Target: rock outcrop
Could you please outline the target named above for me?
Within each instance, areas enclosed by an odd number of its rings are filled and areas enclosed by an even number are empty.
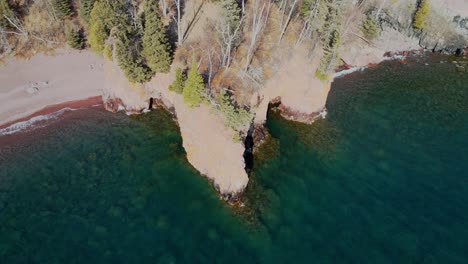
[[[167,74],[157,74],[149,83],[136,85],[128,83],[122,71],[112,63],[107,63],[107,82],[103,98],[106,109],[113,111],[123,110],[130,113],[139,113],[148,108],[150,98],[154,98],[174,114],[178,122],[183,140],[183,146],[186,151],[188,161],[201,173],[213,181],[214,185],[223,196],[230,198],[242,192],[248,183],[248,178],[243,157],[244,147],[242,143],[234,140],[234,131],[225,126],[223,118],[212,110],[210,106],[204,105],[191,109],[183,102],[182,96],[170,91],[168,87],[174,79],[174,70]]]
[[[312,123],[325,109],[326,100],[330,89],[331,81],[321,81],[314,75],[320,62],[319,60],[320,56],[316,56],[311,60],[308,59],[307,50],[301,47],[291,52],[292,54],[289,59],[284,61],[275,75],[267,82],[265,86],[259,93],[254,95],[254,98],[258,98],[258,105],[254,121],[256,125],[263,124],[266,120],[266,115],[271,102],[281,111],[282,116],[288,119],[308,123]]]
[[[187,159],[194,167],[211,180],[222,195],[229,198],[234,197],[246,188],[248,181],[246,168],[253,152],[268,134],[265,125],[268,109],[273,106],[280,110],[283,117],[300,122],[310,123],[326,114],[326,102],[332,81],[320,80],[315,74],[320,64],[321,54],[314,54],[312,59],[307,48],[299,46],[288,52],[275,72],[263,84],[262,88],[254,91],[250,99],[250,107],[255,114],[250,127],[241,132],[246,138],[245,144],[234,140],[237,132],[225,126],[224,117],[205,104],[192,109],[187,107],[181,96],[167,89],[174,79],[174,66],[169,74],[157,74],[148,84],[130,85],[117,65],[110,63],[106,66],[108,80],[103,97],[107,109],[114,111],[122,110],[138,113],[147,108],[150,98],[155,99],[174,114],[177,119],[183,140],[183,145],[187,153]],[[381,30],[379,37],[371,41],[354,32],[360,31],[360,23],[350,30],[339,51],[342,61],[348,66],[365,66],[381,62],[387,54],[397,54],[404,51],[427,49],[453,53],[466,47],[467,38],[464,17],[467,16],[466,5],[460,5],[460,0],[445,0],[440,2],[432,1],[443,15],[435,17],[445,20],[445,26],[449,17],[454,17],[454,24],[448,29],[433,28],[439,24],[433,24],[429,29],[422,32],[416,32],[411,29],[411,22],[399,20],[386,14],[378,17]],[[440,31],[444,34],[435,34]]]

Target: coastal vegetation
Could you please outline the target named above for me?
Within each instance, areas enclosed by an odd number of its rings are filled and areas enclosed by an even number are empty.
[[[227,126],[237,131],[241,131],[244,128],[249,125],[253,117],[252,113],[243,107],[241,107],[235,103],[232,97],[228,95],[228,93],[224,89],[220,91],[218,100],[219,104],[219,109],[223,114],[225,118]]]
[[[67,33],[67,44],[71,47],[75,49],[83,49],[84,47],[85,41],[83,36],[82,29],[77,29],[79,30],[74,29],[70,29]]]
[[[205,85],[202,77],[198,70],[196,62],[193,62],[184,87],[183,92],[183,98],[185,103],[191,108],[198,106],[204,101],[204,95]]]
[[[385,30],[394,29],[402,33],[403,38],[418,37],[421,47],[449,46],[448,42],[463,43],[465,38],[449,26],[455,18],[446,18],[431,11],[429,0],[404,0],[398,1],[376,0],[363,1],[341,0],[253,0],[249,1],[223,0],[216,1],[186,0],[48,0],[26,1],[0,0],[0,58],[12,56],[28,57],[39,52],[49,51],[67,45],[76,49],[89,48],[118,65],[130,83],[146,83],[156,75],[174,71],[175,77],[168,89],[183,96],[184,102],[192,108],[205,101],[225,117],[227,126],[235,130],[245,126],[259,103],[252,99],[253,95],[261,93],[268,82],[281,71],[284,64],[298,51],[308,63],[312,78],[328,85],[337,67],[343,63],[343,52],[353,45],[369,45],[386,38]],[[189,61],[193,62],[191,67],[186,66]],[[465,21],[459,16],[456,21]],[[189,67],[187,76],[183,73]]]
[[[175,78],[173,82],[168,88],[170,90],[175,92],[179,94],[182,94],[185,84],[186,77],[185,76],[182,69],[181,68],[177,68],[175,74]]]
[[[143,47],[142,54],[146,59],[148,66],[154,73],[161,72],[165,73],[169,72],[172,60],[171,57],[171,49],[165,30],[164,26],[159,16],[158,0],[147,0],[145,8],[145,18],[144,33],[142,41]]]
[[[428,0],[420,0],[419,4],[415,13],[413,24],[414,28],[420,30],[424,29],[425,25],[426,25],[426,21],[430,12],[430,4]]]
[[[74,15],[74,12],[71,0],[53,0],[52,3],[53,10],[56,17],[61,19],[68,18]]]
[[[97,1],[95,0],[80,0],[79,7],[79,13],[85,22],[89,23],[92,9],[93,9],[94,5],[94,3]]]
[[[376,38],[379,36],[380,30],[379,26],[377,22],[374,18],[370,17],[368,17],[363,23],[362,27],[364,35],[365,35],[367,39],[371,40]]]

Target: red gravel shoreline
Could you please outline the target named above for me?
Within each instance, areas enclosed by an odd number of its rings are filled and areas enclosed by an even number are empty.
[[[28,116],[2,124],[0,124],[0,129],[2,129],[10,126],[13,124],[29,120],[32,118],[37,116],[50,114],[65,108],[67,107],[72,108],[83,108],[93,106],[99,104],[103,105],[102,96],[97,96],[79,100],[66,102],[47,106],[40,110]]]

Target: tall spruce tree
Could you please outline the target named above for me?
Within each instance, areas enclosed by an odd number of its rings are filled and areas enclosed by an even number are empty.
[[[92,10],[95,2],[97,1],[95,0],[81,0],[80,3],[79,7],[80,15],[87,23],[90,23],[91,13]]]
[[[116,56],[118,64],[121,69],[124,73],[128,80],[133,83],[142,83],[146,82],[150,80],[153,74],[150,68],[144,64],[140,55],[138,51],[138,47],[140,44],[135,42],[134,32],[129,31],[127,32],[119,32],[116,43]]]
[[[74,13],[73,7],[71,1],[72,0],[53,0],[52,3],[52,5],[57,17],[62,19],[65,18],[70,17],[75,14]]]
[[[66,35],[67,39],[67,42],[69,46],[75,49],[83,49],[84,47],[84,39],[82,29],[77,30],[75,29],[71,29],[67,31]]]
[[[154,73],[160,72],[165,73],[169,72],[171,63],[171,48],[162,22],[159,15],[159,8],[157,0],[147,0],[145,7],[145,26],[143,38],[143,47],[142,54],[145,58],[147,64]]]
[[[123,4],[121,0],[97,0],[94,5],[90,15],[90,31],[88,39],[92,49],[102,54],[105,46],[105,42],[108,38],[110,34],[111,29],[116,26],[127,23],[128,17],[124,12]]]
[[[428,0],[421,0],[419,3],[418,8],[415,14],[413,22],[413,27],[416,29],[422,30],[425,27],[427,18],[430,12],[430,4]]]
[[[193,63],[183,90],[183,94],[184,102],[191,108],[198,106],[203,100],[203,92],[205,89],[203,78],[199,72],[198,73],[197,65],[194,61]]]
[[[225,16],[224,18],[229,25],[230,27],[230,31],[234,31],[239,24],[240,22],[241,14],[241,10],[238,3],[234,0],[222,0],[221,2],[221,6],[223,10],[223,15]]]
[[[14,27],[5,17],[5,16],[9,18],[10,19],[14,19],[15,15],[14,11],[11,7],[8,1],[9,0],[0,0],[0,26],[4,28],[14,28]]]
[[[171,85],[169,86],[169,90],[173,91],[179,94],[182,94],[183,92],[184,87],[185,83],[185,77],[181,68],[177,68],[176,70],[176,74],[175,79]]]

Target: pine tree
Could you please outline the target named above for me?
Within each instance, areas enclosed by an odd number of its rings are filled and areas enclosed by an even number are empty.
[[[224,16],[230,27],[230,30],[233,31],[235,30],[240,22],[240,18],[241,10],[238,3],[234,0],[222,0],[221,2],[221,6],[224,12]]]
[[[62,18],[61,19],[73,16],[74,14],[74,12],[72,4],[70,0],[53,0],[52,3],[53,8],[58,18]]]
[[[418,7],[417,11],[416,11],[413,23],[413,27],[416,29],[418,29],[422,30],[425,26],[427,17],[429,15],[430,9],[430,4],[428,0],[421,0]]]
[[[374,18],[370,17],[368,17],[363,23],[362,28],[363,32],[366,37],[366,38],[371,39],[378,37],[380,30],[380,29],[377,22]]]
[[[154,72],[161,72],[165,73],[169,72],[171,63],[171,48],[162,22],[158,13],[159,11],[158,2],[155,0],[147,0],[145,7],[145,26],[143,38],[143,47],[142,54],[145,58],[148,65],[152,70]]]
[[[0,26],[4,28],[11,28],[13,27],[10,23],[4,16],[4,15],[8,17],[10,19],[14,19],[15,16],[14,11],[10,6],[8,0],[0,0]]]
[[[136,46],[139,44],[133,41],[132,32],[125,32],[119,33],[118,39],[116,43],[116,55],[117,61],[119,66],[126,76],[129,81],[133,83],[142,83],[146,82],[150,80],[153,74],[151,70],[145,65],[136,50]]]
[[[219,106],[220,110],[223,114],[225,118],[227,126],[237,131],[239,131],[248,126],[254,115],[249,111],[241,107],[237,106],[226,92],[226,91],[222,89],[217,99]]]
[[[179,94],[182,94],[184,89],[185,81],[185,77],[181,68],[177,68],[176,70],[176,74],[175,79],[171,85],[169,86],[169,90],[173,91]]]
[[[203,100],[203,96],[202,95],[205,88],[204,82],[202,77],[197,68],[197,65],[194,61],[193,63],[183,90],[183,94],[184,102],[191,108],[198,106]]]
[[[80,11],[80,16],[88,23],[90,23],[91,13],[92,10],[95,2],[97,1],[95,0],[81,0],[80,3],[79,9]]]
[[[66,35],[67,39],[67,42],[69,46],[75,49],[83,49],[84,45],[84,40],[82,32],[82,30],[78,30],[72,29],[68,31]]]
[[[127,16],[121,11],[123,10],[122,6],[118,0],[99,0],[95,2],[95,3],[90,15],[90,26],[89,41],[91,48],[97,52],[102,53],[105,46],[105,42],[108,38],[110,34],[111,29],[117,25],[126,23]]]

